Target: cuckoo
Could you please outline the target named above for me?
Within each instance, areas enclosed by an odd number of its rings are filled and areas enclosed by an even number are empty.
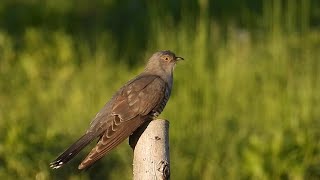
[[[157,117],[163,110],[170,96],[173,83],[173,73],[176,63],[184,58],[176,56],[172,51],[159,51],[154,53],[148,61],[143,72],[128,82],[114,94],[110,101],[106,103],[102,109],[98,112],[91,122],[89,127],[84,135],[75,142],[51,163],[50,162],[50,167],[55,169],[59,168],[68,162],[82,150],[86,146],[95,139],[99,139],[96,145],[78,167],[78,169],[84,169],[89,167],[98,160],[108,153],[132,134],[136,130],[145,123],[149,122]]]

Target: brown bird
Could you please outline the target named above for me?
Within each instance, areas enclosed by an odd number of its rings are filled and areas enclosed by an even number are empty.
[[[83,169],[87,168],[100,159],[132,134],[137,128],[154,119],[162,112],[170,96],[173,82],[173,71],[177,61],[184,59],[181,57],[177,57],[172,51],[160,51],[153,54],[151,58],[149,59],[144,71],[136,77],[128,82],[114,94],[110,101],[106,103],[104,107],[100,110],[92,121],[86,133],[54,160],[50,165],[51,168],[56,169],[64,165],[80,152],[83,148],[96,138],[100,138],[98,142],[85,159],[81,163],[78,168]]]

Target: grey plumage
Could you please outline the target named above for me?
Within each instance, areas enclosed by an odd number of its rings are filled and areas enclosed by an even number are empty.
[[[160,51],[153,54],[149,60],[143,72],[133,79],[126,83],[123,87],[119,89],[111,99],[99,112],[92,121],[86,133],[59,156],[49,166],[54,169],[59,168],[69,161],[94,139],[100,138],[97,144],[79,166],[78,169],[84,169],[90,166],[109,152],[127,138],[139,127],[146,122],[150,121],[157,117],[163,110],[170,96],[173,82],[173,71],[177,61],[184,58],[177,57],[172,51]]]

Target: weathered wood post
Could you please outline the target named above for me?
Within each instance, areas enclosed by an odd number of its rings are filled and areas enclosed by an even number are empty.
[[[168,180],[170,177],[170,168],[169,145],[169,121],[160,119],[156,119],[146,124],[142,127],[137,130],[131,137],[130,135],[129,144],[133,149],[134,153],[133,164],[133,179],[136,180]]]

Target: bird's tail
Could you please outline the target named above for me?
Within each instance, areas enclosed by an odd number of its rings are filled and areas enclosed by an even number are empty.
[[[76,155],[87,145],[96,137],[91,133],[86,133],[60,155],[52,162],[50,163],[50,167],[54,169],[58,169],[59,168],[68,162]]]

